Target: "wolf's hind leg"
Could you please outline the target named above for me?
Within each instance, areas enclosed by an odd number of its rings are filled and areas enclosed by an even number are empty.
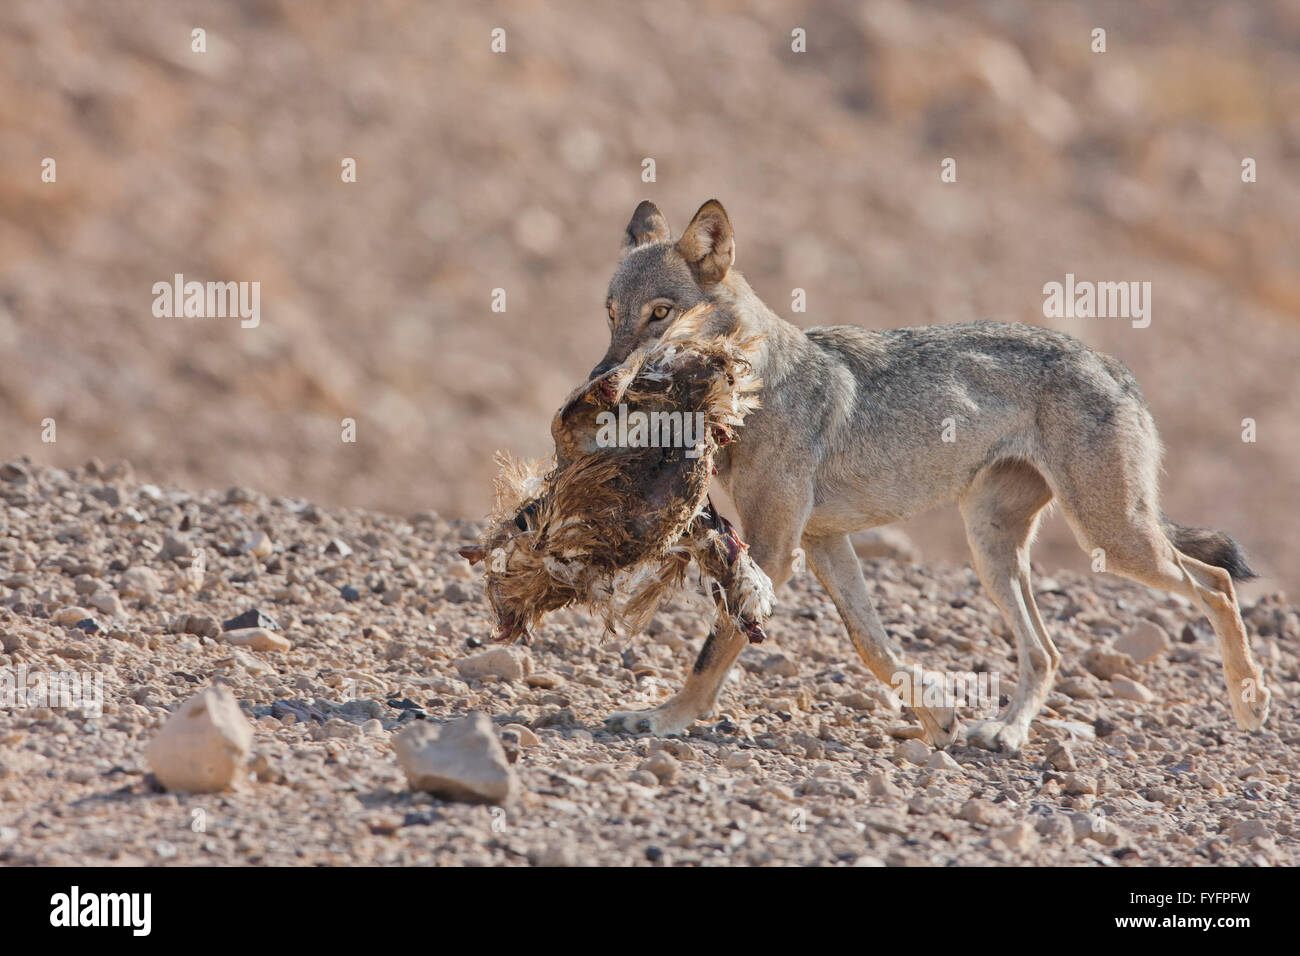
[[[1040,513],[1053,494],[1038,471],[1024,462],[1002,462],[983,470],[959,500],[976,569],[986,591],[1001,611],[1015,637],[1019,672],[1016,689],[1006,709],[995,718],[976,724],[967,731],[967,742],[990,749],[1016,753],[1028,738],[1030,724],[1044,704],[1061,661],[1034,601],[1030,576],[1029,550]]]
[[[1154,588],[1166,590],[1186,597],[1205,614],[1214,629],[1220,648],[1231,710],[1240,729],[1250,731],[1261,728],[1268,717],[1271,695],[1264,683],[1262,674],[1252,655],[1247,634],[1240,613],[1231,576],[1227,570],[1208,564],[1178,550],[1167,538],[1154,519],[1147,528],[1133,530],[1118,541],[1110,540],[1110,548],[1099,542],[1106,554],[1108,569]]]
[[[891,686],[919,688],[932,684],[937,675],[926,673],[916,666],[905,662],[884,629],[873,605],[861,565],[846,534],[814,539],[804,538],[804,545],[810,566],[834,603],[854,645],[866,666],[878,678]],[[944,747],[953,741],[958,728],[955,713],[951,707],[927,707],[912,701],[912,708],[921,722],[933,747]]]

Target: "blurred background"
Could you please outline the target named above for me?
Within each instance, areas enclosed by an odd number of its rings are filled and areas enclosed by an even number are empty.
[[[854,323],[876,328],[987,319],[1054,325],[1125,361],[1137,374],[1166,442],[1165,509],[1180,522],[1222,528],[1238,537],[1274,587],[1300,585],[1300,396],[1300,2],[1089,2],[643,2],[120,2],[7,0],[0,8],[0,448],[56,465],[129,458],[139,476],[197,486],[243,485],[338,506],[477,517],[489,507],[494,450],[549,454],[549,416],[606,349],[603,299],[624,226],[639,199],[654,198],[678,232],[706,198],[722,200],[737,231],[738,267],[777,312],[804,326]],[[1044,319],[1042,286],[1069,273],[1090,281],[1151,281],[1152,325],[1136,330],[1125,319]],[[237,319],[154,318],[152,285],[178,273],[188,280],[261,282],[261,326],[242,330]],[[904,526],[926,557],[967,561],[962,525],[951,507]],[[1087,567],[1058,516],[1034,553],[1040,567]],[[944,157],[957,159],[957,183],[939,182]],[[357,443],[340,442],[342,418],[357,420]],[[790,313],[793,288],[807,290],[807,313]],[[57,443],[41,443],[42,419],[57,420]],[[357,183],[341,182],[342,158],[356,159]],[[41,182],[42,158],[57,160],[57,182]],[[1242,158],[1256,160],[1258,182],[1242,183]],[[807,53],[791,52],[792,29],[806,30]],[[1106,53],[1091,52],[1093,28],[1106,29]],[[191,52],[193,28],[205,29],[207,53]],[[1243,418],[1257,421],[1257,442],[1241,441]],[[656,160],[656,183],[641,182],[643,158]],[[494,288],[507,290],[507,312],[491,311]],[[506,53],[489,49],[495,27],[506,30]]]

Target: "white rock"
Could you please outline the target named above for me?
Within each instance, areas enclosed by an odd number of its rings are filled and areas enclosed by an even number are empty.
[[[520,746],[525,747],[530,747],[539,746],[541,742],[533,730],[523,724],[513,723],[502,727],[503,731],[512,731],[517,734]]]
[[[532,661],[530,653],[525,649],[509,646],[497,646],[456,662],[457,671],[464,680],[482,679],[486,677],[496,677],[510,681],[519,681],[532,672]]]
[[[259,559],[266,558],[274,553],[275,545],[271,538],[263,531],[250,536],[243,542],[242,549],[245,553],[250,554]]]
[[[1110,683],[1114,695],[1118,698],[1144,703],[1151,703],[1155,698],[1154,694],[1142,684],[1128,677],[1121,675],[1117,675],[1111,678]]]
[[[941,750],[936,750],[925,763],[925,767],[929,769],[938,770],[961,771],[962,767],[947,753]]]
[[[503,803],[511,797],[517,788],[517,781],[490,720],[485,714],[474,710],[465,718],[438,725],[422,721],[411,725],[396,738],[392,746],[412,789],[425,791],[445,799],[473,802]]]
[[[1164,653],[1169,647],[1169,639],[1164,629],[1152,621],[1143,619],[1138,622],[1133,629],[1114,642],[1115,649],[1130,656],[1139,664],[1147,663]]]
[[[253,738],[253,730],[228,688],[217,684],[207,688],[182,703],[171,715],[157,737],[147,747],[146,754],[153,773],[167,790],[196,793],[214,792],[230,787],[245,769]]]
[[[85,608],[78,606],[66,606],[57,610],[51,618],[56,624],[71,626],[87,618],[92,617],[92,612]]]
[[[281,652],[290,650],[292,646],[288,639],[265,628],[257,627],[239,629],[225,632],[221,636],[222,640],[232,645],[246,647],[260,651],[274,651]]]
[[[157,573],[149,567],[137,566],[129,569],[122,574],[118,589],[121,595],[129,598],[147,595],[155,595],[162,591],[163,585]]]
[[[930,757],[931,751],[929,747],[924,741],[914,738],[902,742],[897,749],[898,754],[908,762],[920,766],[926,764]]]
[[[120,600],[117,595],[109,591],[99,591],[89,599],[89,603],[98,610],[111,617],[123,616],[124,610]]]

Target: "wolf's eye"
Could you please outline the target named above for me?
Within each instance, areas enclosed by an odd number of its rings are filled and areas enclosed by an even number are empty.
[[[665,305],[661,305],[654,309],[652,313],[652,319],[655,321],[662,321],[668,317],[672,310],[671,306]]]
[[[607,312],[608,320],[612,326],[615,322],[615,312],[613,307],[608,307]]]

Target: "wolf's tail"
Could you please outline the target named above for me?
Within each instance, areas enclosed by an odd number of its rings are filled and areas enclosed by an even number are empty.
[[[1226,570],[1235,581],[1249,580],[1258,576],[1249,566],[1241,548],[1231,537],[1222,532],[1183,526],[1162,515],[1162,523],[1166,535],[1178,550],[1191,557]]]

